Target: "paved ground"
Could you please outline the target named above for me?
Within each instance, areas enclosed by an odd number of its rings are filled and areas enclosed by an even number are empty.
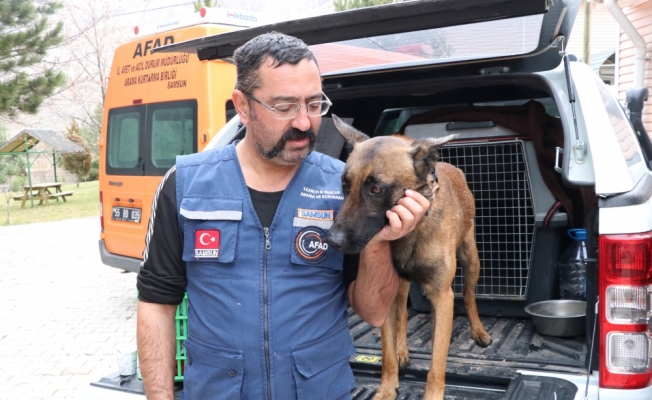
[[[0,372],[0,399],[88,398],[89,383],[117,369],[115,350],[135,350],[136,302],[135,274],[122,272],[101,264],[98,249],[99,217],[7,227],[0,227]]]

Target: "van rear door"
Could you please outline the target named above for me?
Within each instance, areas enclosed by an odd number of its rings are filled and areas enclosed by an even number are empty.
[[[115,234],[105,236],[107,251],[129,257],[141,258],[144,246],[143,227],[147,225],[149,216],[150,202],[143,199],[148,192],[150,199],[161,178],[175,163],[176,155],[197,153],[197,100],[184,100],[168,102],[136,105],[111,109],[108,114],[106,153],[106,171],[108,186],[103,193],[105,229]],[[124,179],[129,176],[142,176],[145,180]]]

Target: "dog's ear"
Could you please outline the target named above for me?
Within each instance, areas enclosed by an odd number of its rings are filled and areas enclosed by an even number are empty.
[[[357,143],[367,140],[369,136],[349,125],[343,121],[338,117],[334,114],[331,114],[334,124],[337,129],[340,133],[345,139],[351,148]]]
[[[454,134],[439,138],[424,138],[415,140],[412,144],[412,152],[411,152],[414,162],[414,167],[417,174],[421,179],[425,179],[430,172],[435,169],[435,164],[439,157],[437,150],[438,147],[452,140],[458,136],[458,134]]]

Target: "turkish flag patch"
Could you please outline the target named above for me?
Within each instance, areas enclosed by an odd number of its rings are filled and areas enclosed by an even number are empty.
[[[220,246],[220,231],[216,229],[210,229],[208,230],[195,230],[195,258],[219,258]]]

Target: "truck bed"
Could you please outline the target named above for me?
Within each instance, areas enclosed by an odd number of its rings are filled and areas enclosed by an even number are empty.
[[[471,340],[468,320],[465,315],[455,315],[447,365],[445,399],[450,400],[472,399],[491,400],[518,400],[522,399],[545,400],[562,400],[573,399],[577,390],[574,384],[557,378],[526,376],[516,373],[521,369],[584,374],[585,370],[586,345],[583,337],[564,339],[542,336],[536,333],[531,320],[508,317],[481,317],[486,329],[493,339],[493,343],[483,350]],[[377,390],[381,375],[381,348],[380,329],[366,324],[350,308],[348,314],[350,333],[357,351],[349,361],[356,377],[357,387],[351,394],[353,400],[371,400]],[[408,344],[411,360],[410,365],[400,372],[400,381],[397,400],[422,400],[425,391],[427,374],[430,368],[431,344],[430,314],[417,313],[410,309],[408,324]],[[115,372],[94,382],[90,386],[136,394],[144,394],[142,382],[136,376],[122,377]],[[182,385],[178,384],[177,390],[182,392]]]
[[[585,360],[587,351],[584,337],[560,338],[538,335],[531,320],[507,317],[481,317],[485,327],[493,339],[493,343],[484,349],[476,345],[471,337],[467,315],[455,315],[446,371],[446,398],[480,398],[484,399],[503,398],[510,387],[514,387],[514,381],[522,378],[516,371],[520,369],[577,374],[586,374]],[[359,394],[354,399],[367,399],[366,392],[377,388],[381,365],[381,351],[380,328],[375,328],[362,320],[349,308],[349,327],[357,353],[351,357],[351,364],[359,380]],[[408,347],[410,351],[410,365],[401,372],[401,384],[399,394],[423,394],[432,351],[431,341],[430,314],[418,313],[410,310],[408,320]],[[474,397],[474,392],[483,394]],[[407,400],[413,397],[398,397]]]

